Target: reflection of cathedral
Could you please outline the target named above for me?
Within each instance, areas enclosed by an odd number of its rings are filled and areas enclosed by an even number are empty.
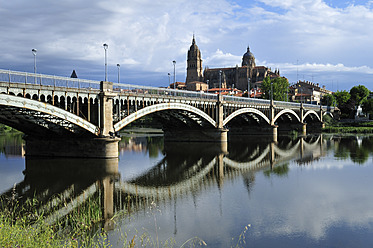
[[[280,76],[279,70],[271,71],[271,69],[264,66],[256,66],[254,56],[250,51],[249,46],[246,53],[243,56],[241,66],[236,65],[236,67],[226,68],[216,68],[210,69],[207,66],[202,74],[202,62],[201,53],[196,43],[193,35],[192,44],[188,52],[187,63],[187,75],[186,82],[187,88],[192,89],[187,85],[192,85],[201,82],[207,83],[209,88],[219,88],[219,78],[221,79],[221,88],[237,88],[241,90],[248,90],[248,84],[250,88],[259,88],[263,80],[268,76],[272,78]]]

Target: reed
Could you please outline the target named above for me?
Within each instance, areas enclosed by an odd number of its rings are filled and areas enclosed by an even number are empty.
[[[65,247],[69,248],[76,247],[113,247],[108,239],[107,232],[102,228],[103,216],[101,205],[101,199],[100,195],[93,196],[89,198],[80,206],[73,209],[67,214],[57,218],[52,221],[49,216],[61,206],[68,206],[69,200],[64,200],[64,202],[57,204],[54,202],[60,202],[62,196],[56,197],[49,202],[52,207],[40,207],[44,205],[35,198],[26,200],[22,205],[18,200],[15,192],[9,197],[4,196],[0,197],[0,247]],[[129,239],[127,232],[123,232],[121,243],[115,246],[127,248],[142,247],[175,247],[176,243],[174,239],[170,238],[164,241],[160,241],[157,233],[155,238],[145,232],[140,235],[138,233]],[[199,238],[195,237],[190,239],[183,243],[180,247],[199,247],[206,246],[205,242]],[[158,230],[156,214],[159,210],[154,203],[150,209],[154,220],[154,227]],[[125,212],[118,212],[113,218],[114,223],[118,219],[122,218]]]
[[[52,224],[48,223],[45,210],[40,208],[40,203],[35,199],[28,199],[24,204],[20,205],[19,201],[13,196],[9,197],[1,197],[0,202],[0,247],[111,247],[110,243],[107,239],[106,232],[99,227],[99,224],[102,219],[102,212],[98,200],[93,198],[88,199],[84,204],[70,212],[70,213],[62,218],[58,219]],[[56,209],[52,209],[47,212],[55,210]]]

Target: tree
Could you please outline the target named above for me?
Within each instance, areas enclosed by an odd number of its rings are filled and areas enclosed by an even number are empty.
[[[369,99],[364,102],[363,101],[362,108],[364,113],[370,113],[368,114],[373,115],[373,99],[371,99],[373,98]]]
[[[283,77],[279,77],[271,79],[269,78],[271,77],[266,77],[263,81],[261,88],[263,93],[263,98],[266,99],[271,99],[271,87],[273,91],[273,100],[283,101],[287,101],[288,99],[288,95],[289,83],[287,79]]]
[[[370,92],[366,87],[362,85],[357,85],[359,86],[355,86],[350,89],[350,93],[351,97],[355,102],[357,105],[361,105],[367,98],[368,97]]]
[[[344,90],[342,91],[338,91],[333,94],[336,100],[337,105],[335,106],[340,106],[347,103],[347,102],[351,97],[350,93]]]
[[[341,118],[353,118],[354,114],[354,110],[355,110],[356,103],[354,99],[350,98],[347,102],[338,106],[341,112]]]
[[[321,104],[323,105],[332,106],[336,106],[337,101],[336,100],[335,96],[331,94],[327,94],[323,96],[321,100]]]

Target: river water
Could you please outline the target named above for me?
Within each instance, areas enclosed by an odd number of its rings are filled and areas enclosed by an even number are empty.
[[[46,201],[55,194],[68,194],[73,187],[76,192],[75,196],[94,195],[97,184],[103,189],[104,212],[109,217],[124,210],[126,214],[116,219],[115,223],[107,221],[104,225],[108,232],[108,238],[113,247],[123,247],[123,242],[134,237],[136,245],[149,238],[154,243],[174,239],[179,247],[186,241],[194,237],[204,241],[208,247],[248,247],[373,247],[373,136],[344,136],[332,135],[308,136],[304,138],[290,137],[279,137],[275,144],[264,137],[237,137],[226,145],[197,143],[164,143],[162,136],[142,134],[123,137],[120,143],[120,154],[118,160],[44,159],[22,157],[24,150],[20,136],[0,136],[0,194],[7,194],[15,190],[19,199],[35,196],[42,198]]]

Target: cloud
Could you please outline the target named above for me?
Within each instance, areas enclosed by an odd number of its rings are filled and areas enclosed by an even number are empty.
[[[241,63],[242,55],[240,56],[234,55],[230,53],[225,53],[219,49],[217,49],[211,56],[206,58],[206,60],[204,64],[207,65],[212,68],[215,67],[234,67],[235,65],[239,65],[240,67]]]
[[[181,81],[185,80],[186,56],[194,32],[201,51],[205,66],[216,67],[234,66],[241,63],[241,57],[249,44],[258,60],[280,65],[293,64],[298,60],[307,61],[311,64],[330,65],[342,64],[347,68],[373,68],[372,62],[366,51],[373,50],[373,12],[369,3],[357,4],[305,0],[301,2],[293,0],[258,0],[253,2],[221,0],[197,1],[198,0],[156,1],[145,0],[137,1],[113,1],[84,0],[38,1],[16,0],[10,1],[0,0],[0,32],[7,35],[2,38],[3,53],[0,68],[28,71],[32,71],[33,58],[31,52],[32,47],[38,49],[38,67],[42,73],[63,75],[74,68],[82,75],[99,75],[96,69],[103,68],[103,43],[109,44],[108,56],[109,67],[115,67],[118,62],[122,65],[121,69],[130,70],[133,75],[132,83],[137,83],[135,72],[143,79],[146,74],[152,75],[148,80],[153,82],[167,80],[167,73],[173,70],[172,60],[176,60],[177,80]],[[56,64],[61,64],[61,70],[56,70]],[[279,68],[285,73],[289,68]]]

